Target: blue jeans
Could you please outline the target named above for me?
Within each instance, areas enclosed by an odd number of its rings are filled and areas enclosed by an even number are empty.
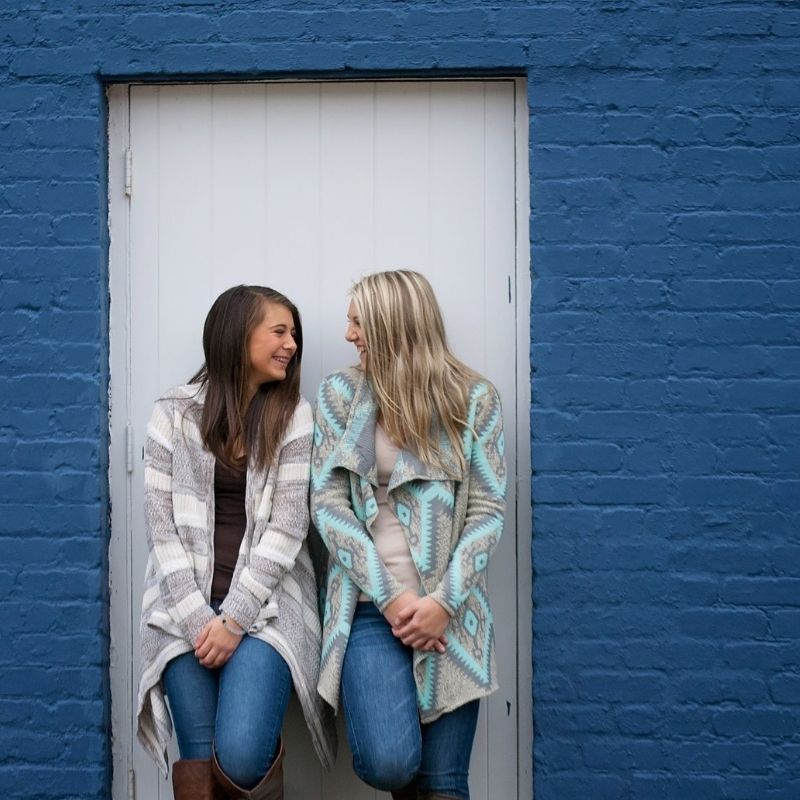
[[[471,751],[476,728],[479,704],[476,699],[428,724],[420,724],[412,666],[412,650],[395,638],[387,621],[372,603],[358,602],[343,663],[341,690],[347,731],[356,774],[369,785],[385,791],[397,790],[407,785],[416,777],[419,789],[424,792],[439,792],[460,800],[469,800],[468,771]]]
[[[209,759],[215,749],[220,766],[233,782],[246,789],[254,787],[269,770],[278,752],[280,734],[292,687],[291,673],[284,660],[272,646],[260,640],[245,635],[229,660],[219,670],[202,667],[192,651],[177,657],[168,663],[163,678],[182,759]]]

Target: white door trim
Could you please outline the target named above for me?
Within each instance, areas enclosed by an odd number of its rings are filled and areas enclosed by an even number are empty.
[[[117,84],[108,87],[109,120],[108,129],[110,344],[109,427],[109,485],[112,502],[109,552],[110,616],[110,667],[112,739],[112,798],[119,800],[135,797],[131,757],[134,740],[135,680],[131,670],[133,664],[130,599],[132,586],[130,537],[131,509],[128,464],[134,456],[127,433],[130,402],[128,379],[130,368],[129,201],[126,195],[126,155],[130,138],[129,96],[131,84]],[[517,745],[519,768],[517,780],[518,800],[531,800],[533,791],[532,768],[533,731],[531,646],[532,642],[531,559],[530,425],[529,308],[531,288],[530,267],[529,221],[528,105],[525,79],[514,79],[515,93],[516,223],[516,271],[509,281],[509,300],[516,318],[517,344],[515,416],[517,429],[516,466],[516,506],[511,510],[517,532],[517,597],[520,619],[530,622],[517,628]]]

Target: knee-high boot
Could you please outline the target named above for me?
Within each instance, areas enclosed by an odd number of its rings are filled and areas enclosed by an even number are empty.
[[[172,776],[173,792],[175,800],[224,800],[225,795],[215,779],[212,769],[212,763],[210,759],[181,759],[174,763],[172,769]]]
[[[283,773],[283,761],[285,752],[283,742],[281,738],[278,753],[268,772],[256,786],[248,790],[237,785],[224,773],[220,766],[215,753],[213,759],[212,768],[217,781],[224,791],[226,797],[236,800],[283,800],[284,796]]]

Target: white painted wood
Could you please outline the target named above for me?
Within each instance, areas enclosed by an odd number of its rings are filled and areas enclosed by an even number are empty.
[[[490,588],[497,619],[500,691],[482,705],[471,770],[471,789],[474,800],[530,799],[530,533],[527,401],[528,303],[526,113],[513,80],[486,81],[304,82],[115,87],[111,90],[110,165],[112,323],[112,580],[113,670],[115,758],[114,798],[124,798],[120,767],[130,762],[136,772],[138,798],[171,798],[170,790],[133,740],[132,716],[138,660],[138,612],[146,552],[143,529],[141,444],[152,401],[168,386],[187,379],[201,363],[201,324],[213,298],[226,287],[241,282],[268,284],[287,293],[302,310],[305,335],[303,393],[312,399],[323,375],[355,360],[343,338],[348,286],[363,273],[404,265],[427,273],[441,301],[454,351],[498,385],[504,404],[510,474],[509,524],[490,568]],[[317,762],[294,700],[285,725],[287,799],[370,800],[389,798],[354,779],[341,724],[340,756],[334,772],[324,775]],[[133,473],[127,478],[116,450],[129,419],[134,429]],[[129,146],[132,154],[132,193],[125,198],[124,154],[116,172],[112,160]]]
[[[108,143],[110,262],[115,265],[110,274],[110,374],[109,401],[115,415],[110,431],[109,460],[109,487],[112,500],[111,515],[112,534],[109,550],[110,610],[110,672],[112,703],[111,714],[115,745],[112,749],[112,797],[127,798],[129,773],[132,767],[132,676],[130,538],[127,534],[131,529],[129,488],[130,484],[127,468],[127,438],[129,367],[127,341],[128,299],[128,202],[125,196],[126,172],[125,168],[128,138],[128,88],[123,86],[112,86],[108,93],[109,110]]]

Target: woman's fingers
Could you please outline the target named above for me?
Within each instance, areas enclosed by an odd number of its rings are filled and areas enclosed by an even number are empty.
[[[397,613],[395,626],[398,627],[408,622],[413,616],[416,610],[417,603],[415,602],[410,603]]]
[[[210,620],[203,628],[199,634],[195,642],[195,651],[199,648],[207,641],[209,632],[210,631],[213,620]]]
[[[213,648],[213,644],[207,637],[200,646],[195,649],[195,654],[201,661],[206,658]]]

